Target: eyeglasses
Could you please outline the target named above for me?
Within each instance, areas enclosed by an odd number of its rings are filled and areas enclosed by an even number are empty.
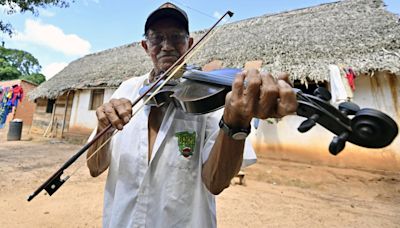
[[[177,45],[182,44],[186,42],[188,37],[188,34],[184,32],[178,32],[169,34],[157,33],[153,33],[146,35],[146,39],[153,45],[159,45],[164,41],[168,40],[170,42],[174,45]]]

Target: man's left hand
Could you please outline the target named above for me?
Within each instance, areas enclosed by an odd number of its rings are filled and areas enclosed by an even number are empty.
[[[255,117],[260,119],[273,118],[279,118],[295,112],[297,108],[297,102],[296,95],[289,82],[288,74],[284,73],[275,78],[270,73],[261,73],[254,69],[246,70],[237,75],[232,85],[232,91],[227,94],[226,98],[224,116],[224,122],[231,127],[248,127],[252,118]]]

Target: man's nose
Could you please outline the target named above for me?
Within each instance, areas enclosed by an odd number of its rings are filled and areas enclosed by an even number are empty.
[[[172,41],[171,40],[167,38],[168,39],[164,39],[161,44],[162,50],[167,51],[174,50],[175,48]]]

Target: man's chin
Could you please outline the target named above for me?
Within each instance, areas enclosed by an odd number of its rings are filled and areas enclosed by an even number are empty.
[[[165,72],[167,70],[175,63],[173,62],[169,62],[171,63],[165,63],[161,64],[160,69],[160,70]]]

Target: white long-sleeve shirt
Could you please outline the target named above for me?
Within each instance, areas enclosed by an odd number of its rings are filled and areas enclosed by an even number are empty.
[[[205,115],[189,115],[175,108],[170,104],[166,112],[155,141],[149,163],[148,156],[148,122],[149,106],[145,108],[132,117],[131,121],[119,132],[112,139],[110,148],[111,158],[105,190],[103,226],[106,227],[216,227],[215,199],[202,182],[202,165],[206,161],[213,146],[219,130],[218,123],[222,114],[221,110]],[[128,79],[117,89],[111,98],[126,98],[133,100],[138,96],[138,92],[148,75]],[[250,143],[246,142],[244,157],[244,165],[252,164],[257,160]]]

